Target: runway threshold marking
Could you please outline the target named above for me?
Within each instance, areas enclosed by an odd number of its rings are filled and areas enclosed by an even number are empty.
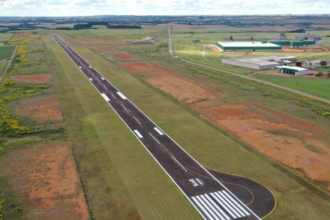
[[[249,213],[236,201],[224,190],[223,189],[222,193],[233,202],[236,206],[237,207],[245,213],[245,215],[250,215],[250,213]]]
[[[106,94],[102,93],[101,92],[101,96],[108,102],[109,101],[111,101]]]
[[[157,130],[155,131],[161,135],[165,135],[156,127],[154,127],[154,130]]]
[[[117,93],[122,99],[126,100],[127,99],[121,92],[117,92]]]
[[[143,137],[138,130],[134,130],[135,133],[140,139],[143,138]]]
[[[178,160],[177,162],[177,159],[173,156],[172,155],[173,160],[186,172],[188,172],[181,164]]]
[[[140,125],[141,123],[134,115],[133,117]]]
[[[222,198],[216,194],[215,193],[211,193],[211,196],[226,210],[233,218],[242,217],[235,209],[226,203],[223,198]]]

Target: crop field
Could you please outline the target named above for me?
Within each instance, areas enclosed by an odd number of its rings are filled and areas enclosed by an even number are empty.
[[[11,33],[0,33],[0,43],[6,41],[7,41],[11,38],[13,34]]]
[[[294,89],[314,95],[318,96],[323,98],[330,99],[330,78],[318,78],[296,77],[292,77],[280,76],[268,75],[258,74],[257,76],[266,81],[270,82],[290,88]]]
[[[0,60],[6,59],[10,59],[10,58],[12,55],[15,49],[15,46],[0,46]]]
[[[330,166],[327,159],[330,155],[329,136],[330,125],[328,113],[330,108],[325,104],[220,72],[196,67],[169,56],[168,51],[166,26],[145,27],[141,30],[114,30],[96,26],[101,29],[70,31],[56,31],[58,35],[112,83],[188,152],[204,166],[222,172],[246,177],[258,181],[270,189],[278,199],[277,207],[267,219],[326,219],[330,214],[330,204],[329,200],[330,180],[326,174]],[[55,145],[65,149],[66,158],[73,156],[76,163],[70,162],[70,168],[77,166],[75,180],[76,192],[65,198],[65,202],[71,201],[69,207],[76,207],[85,200],[78,196],[84,190],[90,210],[90,215],[95,219],[202,219],[199,214],[95,89],[48,33],[55,33],[46,30],[37,38],[12,37],[11,44],[20,44],[18,54],[0,91],[0,114],[15,122],[0,140],[0,156],[5,159],[0,165],[0,198],[8,190],[5,205],[5,213],[17,213],[11,219],[35,219],[26,206],[33,203],[17,192],[20,186],[15,183],[19,176],[11,175],[4,171],[8,165],[13,174],[17,168],[9,162],[15,158],[17,162],[27,160],[23,156],[17,157],[14,153],[27,152],[31,155],[34,150],[45,157],[36,157],[41,161],[53,155],[57,161],[65,160],[58,153],[50,154]],[[203,46],[193,44],[187,33],[174,33],[175,51],[179,56],[208,65],[217,67],[221,53],[206,47],[206,61],[202,56]],[[132,40],[138,40],[146,36],[157,37],[158,41],[152,44],[131,44]],[[87,218],[86,206],[80,205],[81,214],[74,213],[66,219]],[[247,74],[249,70],[222,65],[220,68]],[[321,92],[316,88],[329,85],[313,79],[313,92]],[[64,208],[54,197],[48,197],[54,200],[59,211]],[[41,193],[50,194],[57,191],[47,192],[46,188],[40,187]],[[21,133],[16,133],[12,130],[18,126]],[[50,172],[39,170],[46,177]],[[298,85],[306,82],[299,78]],[[23,209],[21,215],[15,208]],[[78,187],[80,178],[83,188]],[[43,153],[38,149],[48,149]],[[75,192],[70,186],[69,192]],[[12,200],[15,207],[10,206]]]
[[[292,100],[267,87],[259,90],[249,83],[245,85],[240,83],[235,79],[227,78],[227,82],[216,80],[217,73],[212,74],[213,78],[195,73],[166,55],[167,48],[152,49],[153,46],[140,45],[142,46],[116,45],[116,50],[108,44],[103,44],[105,48],[111,48],[111,50],[89,49],[100,45],[81,44],[63,33],[62,39],[68,43],[99,71],[103,74],[120,90],[191,154],[204,165],[221,171],[249,177],[261,182],[271,189],[280,201],[278,206],[274,213],[267,218],[272,219],[284,219],[288,216],[299,219],[322,219],[327,213],[328,202],[324,200],[305,185],[284,174],[257,154],[251,152],[242,147],[241,142],[233,141],[231,136],[225,135],[206,121],[202,120],[176,100],[179,93],[175,93],[171,96],[164,94],[171,85],[160,85],[161,91],[149,86],[156,82],[148,73],[132,74],[119,67],[118,62],[147,62],[166,67],[171,69],[170,74],[174,71],[202,82],[207,83],[231,95],[221,95],[222,99],[228,104],[256,102],[265,105],[269,108],[279,110],[279,106],[287,106],[281,111],[299,118],[303,120],[313,115],[313,121],[324,129],[328,128],[328,121],[309,110],[301,113],[302,107],[295,105],[296,98]],[[74,87],[66,87],[74,90],[71,95],[63,97],[61,106],[69,113],[70,102],[83,106],[81,110],[74,108],[74,112],[85,111],[82,117],[83,131],[89,134],[87,139],[97,148],[87,146],[83,148],[76,145],[75,149],[83,166],[80,166],[83,179],[88,190],[88,197],[93,203],[94,215],[114,217],[114,213],[108,213],[98,199],[98,194],[103,200],[103,204],[110,203],[113,198],[118,202],[125,200],[126,207],[117,207],[123,215],[122,210],[132,210],[143,219],[151,219],[171,216],[172,219],[180,218],[161,206],[175,197],[181,201],[173,205],[171,212],[179,213],[178,209],[192,219],[199,219],[198,215],[189,206],[182,196],[147,154],[122,124],[103,102],[97,95],[88,82],[70,61],[50,38],[44,38],[47,45],[57,56],[65,72],[63,82],[81,85]],[[118,173],[111,177],[116,184],[112,186],[121,189],[120,195],[117,189],[108,199],[101,196],[103,192],[95,187],[104,184],[108,184],[105,179],[87,176],[96,171],[106,174],[106,170],[97,168],[91,169],[92,165],[102,155],[103,164],[114,168]],[[120,52],[134,56],[134,60],[120,61],[114,56]],[[145,155],[143,163],[129,153],[133,148],[136,155]],[[75,133],[71,136],[80,142],[84,139]],[[148,195],[146,184],[153,189],[153,195]],[[323,206],[314,206],[315,201],[322,201]],[[121,163],[126,158],[130,158],[130,164]],[[153,176],[142,176],[148,172],[154,172]],[[97,152],[94,158],[86,152]],[[160,200],[155,197],[166,191]],[[186,105],[190,102],[186,99],[180,99]],[[88,101],[90,105],[82,104]],[[77,128],[71,127],[72,132]],[[121,146],[120,150],[115,146]],[[299,115],[295,113],[298,109]],[[159,60],[160,56],[164,61]],[[138,181],[143,179],[148,181]]]
[[[0,62],[0,78],[6,69],[8,64],[7,62],[6,62]]]

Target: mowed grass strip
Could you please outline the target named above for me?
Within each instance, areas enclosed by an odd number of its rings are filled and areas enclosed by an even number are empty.
[[[317,78],[297,77],[293,77],[281,76],[269,75],[261,74],[257,76],[266,81],[297,90],[311,94],[317,96],[328,99],[330,99],[330,78]]]
[[[203,219],[186,198],[120,119],[89,82],[51,37],[47,36],[44,40],[48,48],[53,51],[63,68],[63,73],[58,76],[61,80],[59,99],[71,138],[74,143],[75,150],[81,175],[84,182],[93,213],[96,219],[179,219]]]
[[[6,62],[0,62],[0,77],[3,75],[5,70],[6,70],[8,63]]]
[[[106,60],[95,54],[85,46],[81,45],[73,48],[108,79],[166,132],[196,159],[202,164],[208,167],[224,172],[243,176],[254,179],[270,188],[278,199],[278,205],[276,211],[267,219],[325,219],[330,213],[330,202],[322,198],[311,190],[284,174],[273,166],[271,162],[266,162],[255,154],[251,153],[213,127],[191,114],[186,110],[160,93],[143,83],[114,64]],[[71,38],[65,37],[65,41],[70,42]],[[190,219],[186,217],[182,219]]]
[[[0,46],[0,60],[6,59],[10,59],[15,49],[15,46]]]

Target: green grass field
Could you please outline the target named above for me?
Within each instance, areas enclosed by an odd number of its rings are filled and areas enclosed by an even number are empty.
[[[1,77],[7,67],[8,63],[6,62],[0,62],[0,77]]]
[[[12,37],[13,33],[0,33],[0,42],[8,41],[11,37]]]
[[[15,49],[15,46],[0,46],[0,60],[6,59],[10,59]]]
[[[270,82],[283,86],[294,89],[314,95],[318,96],[323,98],[330,99],[330,77],[329,79],[323,78],[317,78],[295,77],[277,76],[271,75],[267,75],[261,74],[257,76],[264,80]]]

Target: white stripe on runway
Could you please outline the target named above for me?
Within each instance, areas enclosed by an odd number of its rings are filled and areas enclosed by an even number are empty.
[[[111,93],[111,96],[115,99],[117,99],[113,93]]]
[[[219,219],[212,211],[205,203],[199,196],[196,196],[197,200],[199,200],[199,201],[203,206],[210,214],[211,216],[212,214],[213,219],[218,220]]]
[[[206,199],[208,199],[211,204],[219,211],[222,215],[223,216],[228,220],[230,220],[230,218],[217,204],[213,201],[209,195],[205,194],[204,197],[205,195]]]
[[[206,203],[208,207],[212,210],[211,215],[213,215],[216,219],[220,218],[222,220],[226,220],[213,206],[204,196],[205,195],[201,195],[196,197],[200,197],[202,201],[203,200]]]
[[[91,80],[89,81],[93,81],[93,79],[92,78],[88,78]]]
[[[101,92],[102,97],[108,102],[109,101],[111,101],[107,96],[106,94],[102,93]]]
[[[121,92],[117,92],[117,93],[122,99],[126,100],[127,99]]]
[[[223,200],[222,198],[217,196],[217,194],[213,193],[211,193],[212,197],[225,209],[235,220],[237,217],[241,217],[242,216],[238,213]]]
[[[204,183],[201,179],[197,178],[195,179],[202,185],[204,185]]]
[[[126,111],[127,109],[122,103],[121,105]]]
[[[132,117],[140,124],[141,124],[139,120],[134,116]]]
[[[236,204],[234,204],[226,197],[225,197],[223,193],[219,191],[220,192],[215,192],[216,194],[226,202],[228,203],[225,203],[237,211],[241,216],[245,216],[245,215],[239,208],[234,205]]]
[[[149,136],[150,134],[152,138],[159,144],[161,143],[149,132]]]
[[[156,127],[154,127],[154,130],[158,131],[156,132],[159,133],[161,135],[165,135]]]
[[[193,200],[198,206],[206,215],[210,220],[213,220],[212,216],[209,216],[211,215],[207,212],[208,211],[204,209],[204,208],[200,203],[195,197],[192,197]]]
[[[140,138],[144,138],[143,137],[139,132],[138,130],[134,130],[135,134]]]
[[[101,78],[102,80],[106,80],[102,77]]]
[[[175,157],[172,156],[173,160],[175,160],[175,161],[185,172],[189,172],[181,165],[181,163],[177,161]]]
[[[237,202],[224,190],[223,189],[223,193],[233,202],[247,215],[250,215],[250,213],[249,213]]]

